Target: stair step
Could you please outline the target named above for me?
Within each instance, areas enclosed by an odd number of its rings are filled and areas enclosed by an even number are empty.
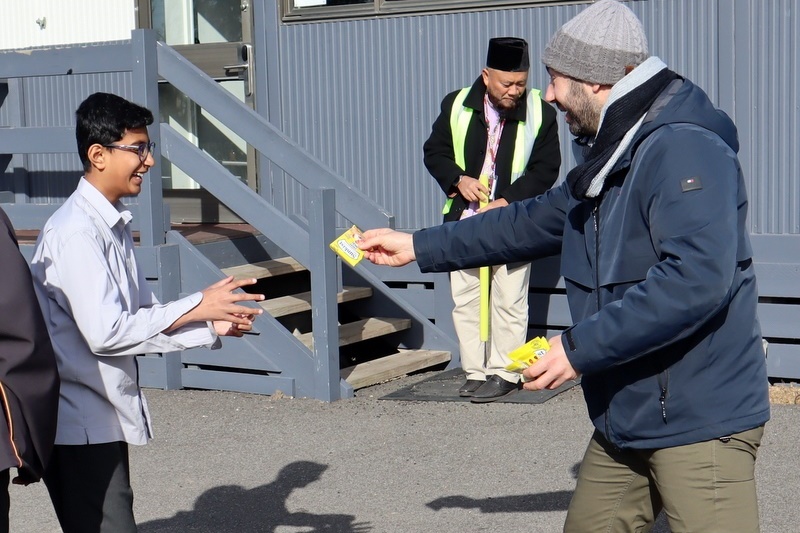
[[[289,257],[276,259],[222,269],[223,273],[228,276],[233,276],[237,278],[251,278],[262,279],[306,270],[306,268],[293,258]]]
[[[403,318],[379,318],[373,317],[368,319],[360,320],[355,322],[343,324],[339,326],[339,346],[345,346],[357,342],[411,328],[411,320]],[[296,335],[300,341],[310,349],[313,349],[313,332]]]
[[[451,356],[450,352],[434,350],[402,350],[397,353],[342,369],[341,376],[355,389],[361,388],[373,385],[442,363],[450,360]]]
[[[301,312],[307,311],[311,309],[311,291],[307,292],[270,299],[260,302],[260,306],[267,312],[275,318]],[[372,288],[368,287],[351,287],[345,286],[343,291],[337,294],[337,303],[341,303],[360,299],[369,298],[372,294]]]

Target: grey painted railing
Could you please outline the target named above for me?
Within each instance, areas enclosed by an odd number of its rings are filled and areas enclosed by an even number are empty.
[[[185,95],[238,135],[272,162],[277,165],[308,189],[327,188],[335,191],[337,211],[348,220],[362,227],[394,227],[394,217],[361,192],[353,188],[266,120],[246,107],[230,93],[170,47],[159,42],[157,46],[159,74]]]

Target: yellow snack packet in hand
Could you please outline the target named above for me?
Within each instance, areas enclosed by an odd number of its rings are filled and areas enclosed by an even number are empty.
[[[363,251],[358,248],[357,244],[362,238],[362,232],[354,225],[330,243],[329,247],[335,252],[352,267],[355,267],[358,262],[364,257]]]
[[[532,364],[541,357],[550,349],[550,345],[544,337],[536,337],[525,344],[509,353],[508,356],[512,361],[505,368],[506,370],[518,373],[522,373],[523,370]]]

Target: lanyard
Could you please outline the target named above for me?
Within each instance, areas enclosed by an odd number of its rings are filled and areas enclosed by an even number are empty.
[[[484,98],[484,114],[487,124],[487,155],[482,170],[482,174],[487,175],[491,183],[490,190],[491,191],[490,198],[494,198],[494,182],[496,182],[495,168],[496,166],[496,158],[500,140],[504,126],[505,120],[500,118],[498,113],[492,106],[489,100],[487,92]]]

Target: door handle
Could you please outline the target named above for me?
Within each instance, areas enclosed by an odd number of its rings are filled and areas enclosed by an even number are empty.
[[[229,71],[235,71],[240,72],[248,69],[249,67],[248,63],[241,63],[243,64],[231,65],[227,65],[223,66],[223,68],[226,72]]]
[[[248,44],[245,44],[241,46],[239,54],[243,63],[222,66],[227,76],[229,72],[234,73],[245,82],[245,96],[248,97],[252,95],[253,91],[253,64],[252,45]]]

